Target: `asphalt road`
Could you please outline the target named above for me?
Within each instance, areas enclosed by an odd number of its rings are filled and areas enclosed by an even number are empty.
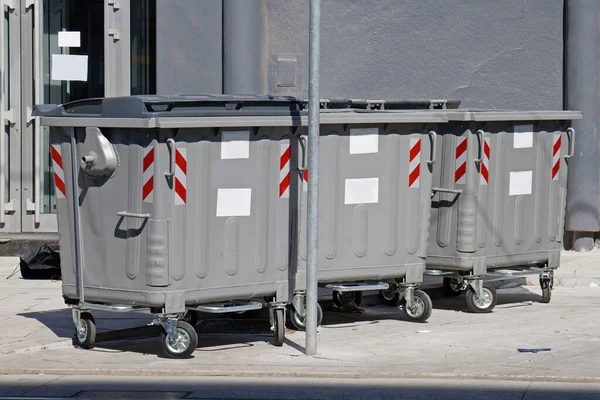
[[[584,384],[549,382],[471,380],[409,379],[400,380],[388,379],[300,379],[197,377],[117,377],[95,376],[11,375],[0,376],[0,398],[37,399],[95,399],[99,398],[190,399],[265,400],[318,400],[363,399],[367,400],[392,399],[429,400],[437,399],[458,400],[543,400],[596,400],[600,398],[600,383],[590,383]]]

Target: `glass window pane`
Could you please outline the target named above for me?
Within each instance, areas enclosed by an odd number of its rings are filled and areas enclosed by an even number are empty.
[[[156,0],[131,0],[131,23],[130,27],[131,43],[131,95],[152,94],[156,94],[156,59],[155,55],[156,47]]]

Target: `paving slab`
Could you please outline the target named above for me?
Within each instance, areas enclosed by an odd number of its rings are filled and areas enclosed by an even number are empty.
[[[199,332],[199,346],[191,359],[173,360],[161,355],[159,338],[102,342],[90,351],[72,346],[73,329],[70,312],[62,302],[60,282],[23,280],[16,277],[6,280],[16,261],[0,258],[0,374],[53,374],[191,376],[242,376],[362,378],[375,377],[402,378],[440,378],[534,380],[579,382],[600,382],[600,310],[600,287],[555,287],[551,304],[542,304],[539,288],[528,286],[500,289],[498,306],[491,314],[473,314],[468,312],[464,297],[444,299],[437,288],[428,290],[434,301],[434,311],[428,323],[418,324],[407,322],[400,310],[380,304],[377,296],[366,297],[363,304],[364,314],[334,312],[330,303],[324,302],[325,316],[323,325],[319,330],[319,355],[314,357],[303,356],[305,336],[302,332],[288,331],[284,346],[279,348],[270,345],[271,336],[267,319],[261,316],[202,321],[196,328]],[[100,332],[148,324],[152,317],[145,313],[118,314],[94,312]],[[575,262],[589,269],[597,254],[585,253],[589,258],[574,257],[568,263]],[[519,353],[516,348],[543,348],[552,349],[542,353]]]

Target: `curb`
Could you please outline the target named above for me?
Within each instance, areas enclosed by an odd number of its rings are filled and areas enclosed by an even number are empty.
[[[375,378],[394,379],[437,379],[460,380],[496,380],[551,382],[582,383],[600,383],[600,377],[585,376],[573,377],[555,376],[549,375],[471,374],[433,373],[396,373],[388,371],[358,371],[338,372],[320,371],[307,367],[307,371],[261,371],[204,369],[175,371],[171,369],[165,370],[130,369],[126,370],[91,369],[60,369],[52,370],[40,368],[10,368],[0,369],[0,375],[80,375],[103,376],[145,376],[178,377],[197,377],[201,376],[212,377],[249,377],[264,378],[266,374],[274,378],[322,378],[371,379]]]

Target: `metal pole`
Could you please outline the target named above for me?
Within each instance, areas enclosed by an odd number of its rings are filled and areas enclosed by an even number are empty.
[[[598,130],[599,116],[599,94],[600,66],[599,57],[600,25],[598,21],[600,6],[597,1],[569,0],[565,4],[565,75],[564,96],[566,109],[577,110],[583,112],[583,120],[572,121],[572,126],[576,131],[578,136],[575,145],[575,157],[569,160],[566,230],[574,232],[573,249],[577,251],[592,250],[594,243],[594,233],[600,231],[599,198],[600,194],[599,179],[600,181],[598,160],[599,154],[598,140],[600,136]]]
[[[309,172],[308,189],[307,238],[307,260],[306,327],[306,355],[317,355],[317,303],[318,239],[319,154],[320,114],[319,80],[320,48],[320,18],[321,0],[310,0],[309,39],[309,112],[308,147],[308,168]]]
[[[78,162],[76,154],[76,147],[75,128],[70,128],[70,139],[71,149],[70,153],[71,159],[71,175],[72,197],[72,202],[74,227],[74,245],[77,276],[77,290],[79,297],[79,307],[83,308],[85,304],[84,299],[83,263],[81,248],[80,229],[79,214],[77,182]]]

